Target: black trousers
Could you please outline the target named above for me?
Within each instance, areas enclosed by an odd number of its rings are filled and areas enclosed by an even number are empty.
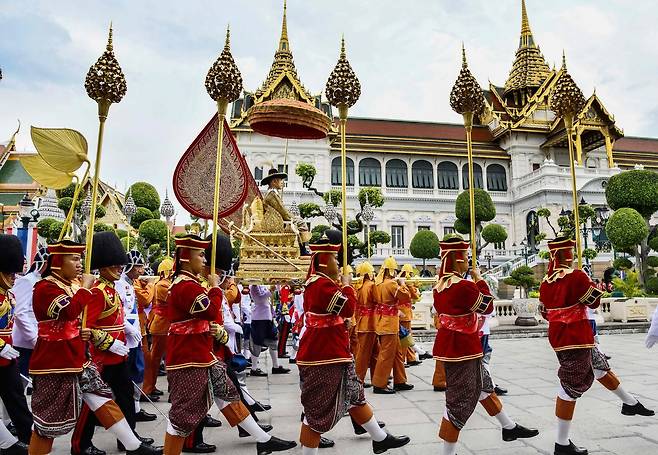
[[[121,410],[133,431],[135,427],[135,407],[133,395],[134,391],[134,387],[131,379],[129,366],[127,361],[118,364],[102,366],[101,377],[107,384],[111,388],[115,401]],[[85,403],[81,412],[80,417],[77,423],[72,437],[71,444],[73,453],[80,453],[88,448],[92,445],[92,440],[95,428],[99,423],[94,414]]]
[[[33,422],[32,414],[28,407],[26,398],[24,393],[23,382],[21,378],[17,361],[13,360],[9,366],[0,367],[0,398],[3,402],[6,408],[10,418],[17,431],[18,439],[22,442],[28,444],[31,436],[31,429]]]

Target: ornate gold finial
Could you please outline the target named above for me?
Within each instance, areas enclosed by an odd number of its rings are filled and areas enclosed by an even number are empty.
[[[287,0],[284,0],[284,7],[282,25],[282,29],[279,46],[279,51],[285,51],[289,50],[289,45],[287,27]]]
[[[206,91],[212,99],[218,102],[222,101],[226,103],[230,103],[238,98],[242,89],[242,77],[230,51],[230,31],[227,27],[227,32],[225,46],[219,57],[213,64],[208,71],[205,82]]]
[[[563,52],[563,63],[560,76],[553,90],[550,101],[551,108],[558,117],[574,119],[572,118],[581,111],[586,101],[582,92],[576,84],[568,72],[566,66],[566,58]]]
[[[85,83],[85,88],[89,97],[99,103],[107,106],[108,110],[111,103],[120,103],[127,90],[126,80],[121,68],[113,52],[112,32],[112,24],[110,26],[107,45],[105,51],[95,63],[90,68],[86,76]]]
[[[525,0],[521,0],[522,12],[522,18],[521,35],[524,36],[531,36],[532,34],[530,27],[527,13]]]
[[[341,52],[338,60],[326,83],[325,94],[331,105],[341,108],[347,108],[353,106],[359,98],[361,93],[361,85],[346,56],[344,38],[341,39]]]
[[[225,47],[223,48],[230,51],[230,24],[228,24],[227,27],[225,42]]]
[[[562,67],[565,71],[567,67],[566,64],[566,57],[564,49],[563,48],[562,59]]]
[[[462,45],[462,53],[463,63],[458,77],[451,91],[450,98],[450,104],[453,110],[460,114],[469,113],[480,114],[484,109],[484,99],[481,87],[470,71],[466,59],[465,49]]]

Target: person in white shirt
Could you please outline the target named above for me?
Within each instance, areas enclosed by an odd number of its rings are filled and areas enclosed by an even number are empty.
[[[254,304],[253,306],[251,328],[251,350],[252,354],[251,359],[252,363],[251,372],[251,376],[267,376],[267,374],[258,367],[259,356],[263,347],[269,349],[272,362],[272,374],[287,374],[291,370],[279,365],[278,352],[277,354],[278,342],[278,333],[273,320],[273,308],[271,302],[272,293],[266,286],[258,285],[251,285],[250,290],[251,298]]]

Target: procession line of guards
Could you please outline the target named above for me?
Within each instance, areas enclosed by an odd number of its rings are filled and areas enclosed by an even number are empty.
[[[258,424],[256,413],[271,408],[254,400],[244,381],[249,368],[252,376],[268,376],[257,364],[262,350],[270,350],[273,375],[291,372],[277,363],[285,356],[288,333],[293,333],[293,352],[289,362],[298,364],[303,412],[299,440],[304,455],[316,454],[319,448],[335,445],[322,436],[349,414],[355,434],[370,434],[374,454],[409,444],[409,436],[392,436],[375,417],[363,390],[371,385],[376,395],[411,390],[404,367],[431,357],[435,358],[434,391],[445,391],[446,408],[439,430],[443,455],[455,455],[459,436],[478,403],[499,422],[504,442],[537,436],[538,430],[518,425],[505,411],[488,368],[488,319],[493,311],[493,295],[477,269],[468,269],[469,243],[457,238],[441,241],[441,264],[433,294],[437,333],[432,355],[409,342],[413,305],[420,292],[406,280],[414,274],[411,265],[399,269],[393,257],[385,260],[377,275],[369,262],[360,263],[355,272],[363,279],[357,290],[352,284],[351,272],[343,273],[338,264],[341,232],[330,230],[314,245],[305,286],[278,288],[282,308],[275,325],[271,289],[258,285],[240,288],[229,275],[234,268],[230,239],[220,236],[216,244],[217,274],[211,274],[206,262],[212,253],[210,240],[191,235],[176,239],[175,258],[161,261],[156,284],[141,279],[146,263],[138,251],[125,252],[114,232],[94,234],[91,264],[97,275],[82,274],[83,245],[64,240],[39,251],[28,273],[18,278],[25,263],[19,238],[0,234],[0,396],[13,431],[0,423],[0,454],[51,454],[54,439],[72,432],[71,454],[104,455],[92,442],[95,427],[101,425],[116,437],[118,449],[130,454],[172,454],[216,451],[216,446],[203,442],[202,429],[222,425],[207,414],[214,402],[231,427],[238,426],[240,437],[254,437],[258,455],[292,449],[298,444],[269,435],[273,426]],[[548,340],[558,356],[560,385],[556,399],[557,435],[554,448],[555,455],[588,454],[568,438],[576,403],[596,379],[622,401],[622,415],[654,415],[623,388],[595,343],[586,310],[598,307],[602,293],[584,272],[572,268],[574,243],[569,237],[549,241],[550,264],[540,288],[541,314],[549,323]],[[164,356],[170,403],[163,448],[154,445],[154,439],[138,436],[135,423],[158,418],[140,408],[143,401],[157,401],[164,393],[155,387]],[[28,312],[35,324],[26,324],[22,312]],[[31,390],[31,410],[23,390]],[[371,384],[364,382],[369,369]]]

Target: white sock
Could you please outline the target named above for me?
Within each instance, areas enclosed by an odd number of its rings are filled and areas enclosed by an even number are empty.
[[[0,421],[0,449],[6,449],[10,447],[15,444],[19,440],[14,436],[12,435],[6,427],[4,423]]]
[[[256,402],[248,392],[247,393],[243,393],[244,400],[248,405],[254,405]],[[245,386],[243,389],[242,387],[243,392],[247,389],[246,388]]]
[[[140,412],[141,410],[141,405],[139,400],[135,400],[134,402],[135,412],[136,414]]]
[[[368,432],[371,437],[373,441],[379,442],[384,440],[387,436],[387,434],[379,425],[374,415],[370,420],[363,424],[362,423],[362,427]]]
[[[501,410],[495,417],[499,422],[501,425],[503,429],[511,429],[515,428],[516,424],[509,417],[504,410]]]
[[[481,401],[489,397],[490,394],[486,392],[482,391],[481,391],[478,402],[479,401]]]
[[[271,439],[271,435],[262,430],[258,424],[251,415],[250,415],[238,424],[244,430],[248,432],[251,436],[255,438],[257,442],[263,443],[268,441]]]
[[[302,447],[302,455],[314,455],[318,453],[318,448],[311,448],[303,446]]]
[[[123,418],[108,429],[112,433],[122,442],[124,446],[128,451],[135,450],[142,444],[137,438],[125,418]]]
[[[259,357],[252,354],[251,355],[251,362],[252,364],[251,369],[254,370],[258,369]]]
[[[456,451],[457,443],[454,443],[443,441],[443,450],[442,454],[445,455],[456,455]]]
[[[561,445],[569,445],[569,433],[571,424],[571,420],[566,420],[557,418],[557,422],[558,424],[556,442]]]
[[[638,400],[633,396],[624,390],[620,384],[616,389],[612,391],[612,392],[620,398],[624,404],[626,404],[632,406],[638,403]]]
[[[278,358],[278,354],[276,350],[270,348],[269,351],[270,356],[272,361],[272,368],[278,368],[279,366]]]
[[[412,347],[415,352],[420,355],[422,355],[426,354],[426,351],[421,348],[417,345],[413,345]]]

